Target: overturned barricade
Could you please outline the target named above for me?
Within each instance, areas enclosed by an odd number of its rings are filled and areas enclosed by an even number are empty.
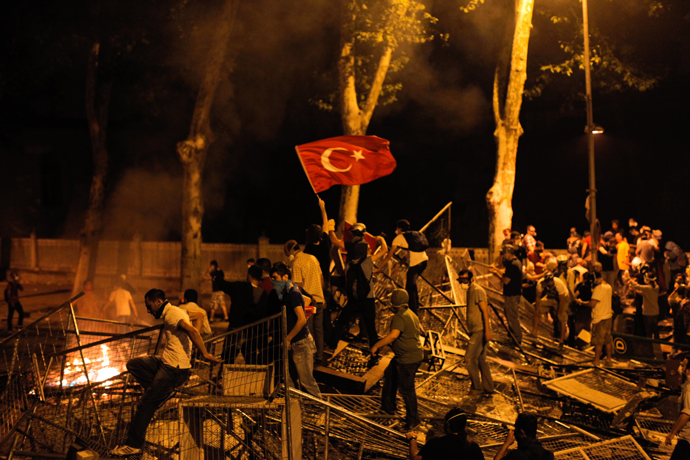
[[[671,450],[661,445],[673,422],[669,388],[659,381],[656,369],[642,363],[624,362],[612,369],[592,368],[592,351],[562,348],[544,336],[517,343],[506,328],[500,287],[486,265],[477,264],[462,254],[437,251],[430,259],[429,271],[419,284],[423,302],[419,317],[428,333],[426,362],[417,375],[417,392],[423,428],[418,440],[443,433],[442,418],[452,407],[462,407],[469,416],[467,432],[481,446],[486,458],[493,458],[519,413],[527,411],[540,415],[539,439],[560,458],[618,458],[625,459],[668,458]],[[282,315],[276,315],[207,340],[208,351],[224,359],[223,365],[212,365],[200,359],[194,360],[192,376],[157,413],[149,428],[142,458],[199,459],[243,458],[402,459],[409,455],[399,416],[379,412],[380,380],[390,355],[373,361],[366,347],[346,343],[316,375],[321,384],[327,375],[343,394],[324,392],[322,400],[285,386],[287,351],[282,345],[286,333]],[[5,383],[0,394],[0,455],[14,458],[61,457],[75,442],[101,455],[122,442],[143,389],[126,372],[127,359],[157,352],[161,345],[161,327],[117,323],[75,316],[69,301],[0,343]],[[458,270],[469,267],[489,295],[494,336],[487,358],[497,389],[493,395],[471,396],[464,356],[468,341],[463,293],[456,280]],[[386,332],[392,316],[388,298],[404,273],[404,266],[394,279],[379,275],[375,288],[380,335]],[[532,316],[531,305],[524,301],[520,307],[521,326],[527,332]],[[398,414],[404,411],[402,401],[398,401]],[[543,330],[552,333],[550,323]]]

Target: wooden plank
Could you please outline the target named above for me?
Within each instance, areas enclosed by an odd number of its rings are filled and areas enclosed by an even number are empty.
[[[394,355],[393,353],[388,353],[381,357],[378,363],[363,375],[363,377],[366,381],[364,389],[365,393],[369,391],[383,376],[385,370],[388,366]]]

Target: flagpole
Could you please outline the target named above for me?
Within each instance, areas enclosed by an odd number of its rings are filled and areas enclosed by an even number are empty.
[[[449,207],[452,205],[452,201],[451,201],[440,210],[420,231],[420,232],[424,232],[444,211]]]
[[[304,171],[309,183],[318,199],[319,198],[320,198],[314,187],[313,183],[312,183],[302,159],[301,155],[299,153],[298,146],[295,146],[295,150],[296,152],[301,165],[302,165]]]

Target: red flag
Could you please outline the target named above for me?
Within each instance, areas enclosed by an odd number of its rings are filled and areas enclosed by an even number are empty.
[[[297,146],[296,150],[306,173],[316,193],[326,190],[335,184],[348,185],[360,185],[389,174],[396,168],[396,162],[389,150],[389,141],[375,136],[340,136]]]

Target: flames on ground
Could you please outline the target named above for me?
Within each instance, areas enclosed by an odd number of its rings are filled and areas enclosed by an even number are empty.
[[[97,382],[103,382],[119,374],[125,370],[125,364],[121,363],[117,367],[111,363],[110,349],[105,343],[97,347],[83,350],[84,356],[83,362],[79,352],[70,355],[65,365],[61,382],[61,386],[65,387],[69,387]],[[105,386],[109,386],[109,382],[106,382]]]

